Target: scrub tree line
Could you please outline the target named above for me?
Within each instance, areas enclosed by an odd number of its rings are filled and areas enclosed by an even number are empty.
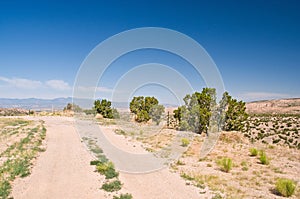
[[[229,131],[241,131],[244,126],[244,122],[247,118],[245,102],[237,100],[230,96],[228,92],[224,92],[222,99],[218,103],[217,101],[215,88],[203,88],[202,92],[195,92],[195,93],[186,95],[183,100],[184,101],[184,105],[177,108],[174,112],[174,117],[177,121],[179,130],[190,131],[197,133],[207,133],[212,128],[218,131],[222,130]],[[151,120],[158,125],[162,121],[164,110],[164,106],[159,104],[159,101],[154,97],[149,97],[139,96],[133,98],[129,105],[131,114],[133,112],[135,121],[141,123]],[[96,100],[94,103],[94,110],[105,118],[119,118],[119,114],[116,109],[111,107],[111,102],[105,99],[101,100]]]
[[[185,104],[179,107],[173,112],[175,118],[178,122],[178,126],[179,130],[192,131],[196,133],[208,133],[209,127],[213,127],[218,130],[234,131],[232,130],[238,131],[242,130],[244,121],[246,120],[248,116],[246,110],[245,102],[234,99],[230,96],[228,92],[225,92],[220,102],[218,104],[216,101],[216,90],[213,88],[203,88],[202,92],[196,92],[191,95],[186,95],[183,100]]]

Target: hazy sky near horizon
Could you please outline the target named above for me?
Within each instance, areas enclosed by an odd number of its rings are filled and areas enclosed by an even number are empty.
[[[0,98],[46,98],[67,97],[72,95],[72,88],[78,70],[84,59],[99,43],[116,34],[129,29],[144,27],[161,27],[175,30],[187,35],[202,45],[217,65],[224,82],[225,89],[235,97],[246,101],[277,98],[300,97],[300,11],[300,1],[285,0],[259,1],[155,1],[31,1],[0,1]],[[130,53],[119,58],[106,73],[99,85],[97,96],[106,97],[111,94],[113,86],[124,73],[137,65],[154,62],[168,65],[182,74],[199,90],[205,85],[202,79],[196,75],[190,65],[176,56],[166,52],[148,49]],[[164,103],[168,102],[168,95],[164,95],[164,90],[151,85],[147,88],[138,90],[141,94],[158,95]]]

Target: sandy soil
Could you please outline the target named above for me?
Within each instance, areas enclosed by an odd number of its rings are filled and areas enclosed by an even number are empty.
[[[212,198],[210,197],[204,197],[203,194],[201,198],[198,190],[192,186],[187,186],[185,181],[176,173],[171,173],[167,168],[162,170],[151,173],[145,174],[132,174],[120,173],[120,179],[124,184],[124,189],[128,190],[133,196],[133,198],[142,199],[142,198],[153,199],[178,199],[187,198],[191,199],[202,198]]]
[[[15,198],[31,198],[29,199],[42,198],[104,198],[105,193],[98,188],[102,186],[103,177],[94,172],[94,168],[89,165],[90,160],[92,160],[92,156],[88,152],[82,144],[75,129],[71,118],[61,117],[43,117],[34,119],[44,119],[47,130],[47,135],[46,139],[47,145],[47,150],[39,156],[30,176],[22,179],[18,179],[14,182],[12,196]]]
[[[140,199],[146,198],[147,199],[177,199],[188,198],[192,199],[201,198],[211,198],[208,196],[203,195],[200,198],[199,190],[195,187],[186,185],[186,181],[179,176],[179,175],[175,173],[171,173],[168,168],[163,168],[163,169],[153,172],[148,173],[134,174],[122,172],[120,174],[120,179],[123,184],[123,189],[132,194],[133,198]],[[143,154],[148,153],[145,149],[141,147],[141,143],[124,137],[124,136],[115,134],[113,131],[113,127],[101,127],[101,129],[104,134],[109,141],[118,148],[128,152],[139,154]]]
[[[36,163],[33,168],[31,175],[25,178],[16,179],[13,184],[13,189],[12,196],[15,198],[31,198],[29,199],[42,198],[112,198],[112,194],[105,193],[103,190],[99,189],[105,180],[104,177],[93,171],[94,167],[88,164],[93,158],[81,142],[79,137],[73,124],[73,119],[65,117],[49,117],[33,118],[31,117],[27,119],[41,119],[45,121],[45,126],[47,129],[47,135],[46,140],[47,146],[47,150],[38,157]],[[123,185],[122,189],[119,193],[131,193],[135,199],[144,199],[191,198],[207,198],[205,197],[200,197],[199,190],[195,187],[187,185],[185,181],[177,174],[171,172],[166,168],[159,171],[145,174],[132,174],[120,172],[120,179]],[[136,143],[132,143],[123,136],[117,135],[109,128],[103,128],[107,138],[121,149],[129,152],[145,153],[145,150]]]

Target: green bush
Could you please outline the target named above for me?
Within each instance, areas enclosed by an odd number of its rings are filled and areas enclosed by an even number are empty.
[[[261,151],[260,154],[260,159],[259,157],[261,164],[266,165],[270,164],[269,163],[269,159],[264,151]]]
[[[131,194],[125,193],[127,194],[122,194],[119,196],[113,196],[113,199],[132,199],[133,198]]]
[[[119,191],[120,190],[122,185],[120,181],[118,180],[117,180],[103,184],[101,188],[106,191],[109,192]]]
[[[119,175],[119,174],[114,168],[110,167],[111,168],[108,168],[106,172],[104,174],[106,177],[106,179],[111,179],[115,177],[118,177]]]
[[[101,163],[101,161],[97,160],[92,160],[90,163],[90,165],[97,165]]]
[[[228,173],[231,169],[233,164],[232,161],[232,159],[228,158],[222,158],[218,164],[221,166],[221,170]]]
[[[115,169],[113,163],[109,161],[110,162],[101,162],[97,164],[96,168],[99,173],[106,176],[106,179],[111,179],[115,177],[118,177],[119,173],[115,171]]]
[[[111,101],[109,101],[105,99],[102,100],[96,100],[94,101],[94,105],[93,109],[96,110],[97,113],[101,114],[104,118],[108,118],[111,119],[117,117],[118,119],[119,115],[116,109],[112,108],[111,107]]]
[[[181,143],[181,146],[185,147],[189,145],[190,142],[189,139],[185,138],[182,138],[181,141],[182,145]]]
[[[276,191],[277,191],[283,196],[287,197],[292,196],[295,190],[296,186],[295,182],[291,181],[293,180],[288,179],[280,178],[282,179],[278,179],[276,183]]]
[[[259,151],[255,148],[250,148],[250,156],[257,156],[258,152]]]

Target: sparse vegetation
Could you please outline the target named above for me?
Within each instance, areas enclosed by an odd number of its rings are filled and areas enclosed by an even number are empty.
[[[244,171],[248,171],[249,167],[248,169],[248,165],[247,162],[243,161],[242,163],[241,161],[242,170]]]
[[[68,103],[66,107],[65,106],[63,110],[66,111],[70,111],[79,112],[83,110],[77,105],[73,103]]]
[[[270,161],[265,152],[266,151],[261,150],[263,151],[260,151],[260,155],[259,153],[260,157],[259,158],[261,163],[261,164],[266,165],[268,165]]]
[[[90,163],[90,165],[96,165],[101,164],[101,161],[97,160],[92,160]]]
[[[122,185],[120,181],[119,180],[115,180],[111,182],[104,183],[101,188],[106,191],[109,192],[119,191],[120,190]]]
[[[132,199],[133,198],[131,194],[125,193],[127,194],[122,194],[119,196],[113,196],[113,199]]]
[[[111,179],[115,177],[118,177],[119,173],[115,171],[115,169],[113,163],[111,161],[105,162],[101,162],[100,160],[96,166],[96,168],[99,173],[103,175],[105,175],[106,179]]]
[[[300,132],[300,127],[291,124],[296,123],[300,123],[299,116],[295,114],[294,115],[280,114],[256,114],[252,115],[248,118],[246,127],[242,131],[245,137],[252,139],[254,141],[258,141],[270,145],[270,144],[283,145],[289,146],[291,148],[298,148],[299,139],[298,132]]]
[[[276,191],[281,195],[287,197],[289,197],[293,195],[295,190],[296,186],[295,182],[291,181],[293,180],[281,178],[277,180],[276,185]]]
[[[10,181],[4,180],[0,180],[0,197],[5,199],[6,197],[7,199],[10,194],[11,190],[11,186],[9,182]]]
[[[221,170],[228,173],[232,168],[233,164],[232,159],[230,158],[225,157],[217,161],[217,163],[221,168]]]
[[[115,133],[119,135],[126,135],[126,132],[124,130],[120,129],[115,129]]]
[[[258,152],[259,151],[255,148],[250,148],[250,156],[257,156]]]
[[[181,165],[185,165],[185,163],[179,160],[177,160],[176,165],[183,166]]]
[[[182,138],[181,141],[181,145],[184,147],[188,146],[190,143],[189,139],[187,138]]]
[[[5,136],[8,140],[12,136],[13,138],[16,134],[20,138],[12,144],[7,143],[9,145],[5,150],[0,153],[1,160],[5,160],[0,163],[0,198],[9,198],[11,190],[11,182],[17,177],[27,177],[30,173],[30,168],[33,160],[37,155],[40,151],[45,151],[42,147],[42,140],[45,139],[46,134],[46,130],[41,121],[36,122],[23,120],[24,119],[1,119],[0,124],[2,126],[0,134],[1,140]]]

